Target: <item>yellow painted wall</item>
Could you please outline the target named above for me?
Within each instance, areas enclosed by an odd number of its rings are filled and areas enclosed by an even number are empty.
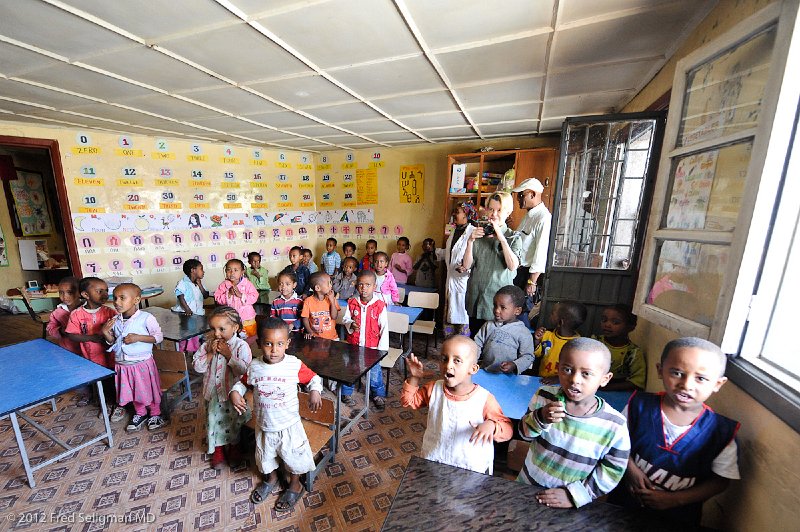
[[[797,528],[797,517],[800,506],[800,465],[796,459],[800,454],[800,435],[733,383],[728,383],[709,402],[710,406],[720,413],[738,420],[742,425],[739,435],[741,481],[735,483],[723,494],[709,501],[704,507],[704,524],[721,530],[788,530]],[[723,33],[739,22],[771,3],[766,0],[722,0],[708,16],[669,62],[624,110],[629,113],[642,110],[671,88],[677,60]],[[645,320],[640,320],[637,329],[632,336],[648,353],[648,390],[655,391],[663,389],[655,373],[655,364],[665,343],[675,338],[675,334]]]

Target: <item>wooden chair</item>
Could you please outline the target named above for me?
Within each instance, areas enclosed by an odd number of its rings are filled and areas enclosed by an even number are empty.
[[[439,307],[439,293],[419,292],[413,291],[409,293],[408,306],[435,310]],[[414,332],[429,335],[426,339],[426,357],[428,350],[429,336],[433,336],[436,348],[437,344],[437,338],[435,329],[436,325],[435,321],[421,320],[417,320],[413,325]]]
[[[161,384],[162,399],[161,403],[162,407],[162,413],[168,418],[172,409],[181,401],[185,399],[192,400],[192,395],[188,367],[185,354],[183,352],[158,349],[153,349],[153,356],[159,371],[159,376]],[[176,397],[170,402],[168,399],[169,392],[174,389]]]
[[[392,312],[388,312],[389,333],[397,333],[401,335],[400,348],[389,348],[389,354],[380,361],[381,370],[386,372],[384,380],[388,397],[389,383],[389,375],[391,370],[395,365],[398,359],[407,356],[411,349],[410,344],[407,351],[403,349],[404,337],[409,331],[409,320],[407,315],[400,313]]]
[[[42,339],[46,339],[47,335],[47,331],[46,330],[49,319],[49,313],[42,315],[39,314],[33,309],[29,294],[27,292],[24,288],[12,288],[7,290],[6,295],[10,297],[13,296],[18,296],[22,298],[23,303],[32,319],[36,322],[41,324],[42,328]]]
[[[307,436],[311,450],[314,456],[316,466],[315,470],[307,473],[305,481],[305,489],[310,493],[313,489],[313,484],[316,477],[324,468],[333,456],[335,431],[335,406],[333,401],[323,397],[320,409],[316,412],[312,412],[308,407],[308,401],[309,393],[298,391],[299,411],[304,430]],[[252,391],[248,390],[244,397],[252,410]],[[255,416],[252,416],[246,425],[255,431]],[[323,451],[327,445],[327,453]]]

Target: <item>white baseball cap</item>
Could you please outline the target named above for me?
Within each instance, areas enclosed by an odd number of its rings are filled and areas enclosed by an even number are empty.
[[[544,188],[543,184],[536,178],[529,178],[520,183],[519,185],[512,189],[512,192],[521,192],[527,190],[531,190],[537,193],[543,192]]]

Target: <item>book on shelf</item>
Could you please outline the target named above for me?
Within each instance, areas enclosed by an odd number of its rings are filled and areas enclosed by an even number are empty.
[[[450,187],[450,193],[466,193],[465,183],[466,169],[466,164],[453,164],[452,169],[452,173]]]

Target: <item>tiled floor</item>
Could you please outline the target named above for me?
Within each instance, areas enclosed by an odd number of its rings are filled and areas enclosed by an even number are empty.
[[[249,502],[249,495],[259,477],[251,459],[239,469],[210,470],[206,455],[203,407],[201,401],[185,402],[173,413],[171,424],[158,432],[125,433],[124,422],[114,425],[114,447],[110,450],[103,441],[34,473],[38,485],[31,490],[27,483],[9,420],[0,421],[0,529],[61,530],[166,530],[173,531],[210,530],[380,530],[411,454],[418,454],[425,426],[425,412],[404,409],[399,405],[400,374],[392,372],[391,393],[384,413],[373,412],[354,429],[342,437],[341,449],[336,458],[316,480],[313,492],[305,494],[292,512],[278,513],[273,509],[277,493],[256,507]],[[59,397],[57,413],[44,404],[29,411],[41,423],[71,444],[86,440],[102,428],[97,407],[76,405],[85,395],[76,391]],[[32,464],[40,463],[61,449],[23,423],[23,431]],[[139,524],[111,522],[119,515]],[[5,316],[0,321],[0,330],[8,323]],[[429,361],[437,352],[431,344]],[[27,512],[27,524],[18,517]],[[140,519],[155,519],[149,524]],[[431,360],[429,369],[437,368]],[[18,519],[8,520],[11,513]]]

